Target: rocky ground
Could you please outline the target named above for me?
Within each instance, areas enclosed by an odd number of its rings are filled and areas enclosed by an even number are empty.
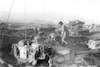
[[[28,29],[26,30],[27,32],[26,34],[25,31],[25,29],[20,28],[20,31],[18,28],[14,30],[12,29],[10,29],[6,30],[6,33],[5,30],[5,29],[0,28],[0,31],[4,31],[2,32],[0,32],[0,50],[5,52],[10,53],[11,51],[11,47],[13,43],[16,43],[22,39],[26,38],[25,37],[25,34],[27,35],[27,38],[29,38],[33,39],[34,37],[34,36],[38,35],[38,31],[37,31],[32,28],[33,29]],[[74,50],[76,54],[80,55],[81,54],[88,54],[90,49],[87,47],[89,46],[85,45],[87,44],[82,42],[88,41],[88,39],[83,37],[78,38],[80,37],[76,38],[78,37],[69,37],[67,38],[66,36],[66,41],[69,43],[65,46],[64,46],[66,49],[69,48],[72,50]],[[72,58],[73,58],[74,55],[72,51],[71,58],[72,59],[67,60],[66,61],[65,63],[60,65],[58,63],[59,66],[57,67],[77,67],[77,65],[76,64],[70,65],[72,66],[66,65],[66,64],[70,62],[71,64],[73,60]],[[42,34],[46,36],[47,36],[48,33],[54,32],[54,28],[41,28],[41,31],[46,33]],[[11,57],[9,55],[9,61]],[[64,58],[67,59],[69,58],[67,57]],[[59,50],[59,48],[56,49]],[[5,34],[4,36],[2,35]],[[84,43],[82,44],[80,43]],[[6,67],[5,65],[4,67]]]

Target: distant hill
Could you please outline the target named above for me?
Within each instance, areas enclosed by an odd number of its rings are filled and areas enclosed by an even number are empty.
[[[33,13],[35,14],[31,13],[26,14],[26,19],[27,23],[31,22],[38,23],[52,23],[50,22],[54,23],[58,23],[59,21],[63,21],[64,23],[68,23],[70,19],[71,20],[79,20],[83,21],[87,23],[93,23],[97,22],[95,23],[99,22],[97,21],[83,17],[73,16],[75,15],[62,14],[58,13],[60,14],[56,13],[51,13],[53,12],[48,13],[44,12],[46,13]],[[25,22],[25,14],[23,13],[11,13],[9,18],[9,22]],[[0,20],[5,21],[7,20],[8,12],[0,12]]]

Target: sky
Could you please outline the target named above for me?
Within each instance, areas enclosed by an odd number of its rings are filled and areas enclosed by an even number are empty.
[[[52,17],[54,20],[54,17],[59,17],[56,15],[59,15],[60,21],[61,19],[65,20],[66,19],[65,17],[69,18],[68,17],[70,16],[74,18],[82,19],[85,18],[87,20],[92,20],[88,22],[91,23],[93,23],[91,22],[98,24],[99,24],[100,18],[100,0],[14,0],[13,7],[12,6],[11,17],[12,15],[11,19],[12,17],[14,21],[15,18],[16,21],[16,17],[14,18],[15,15],[17,16],[16,14],[20,14],[19,15],[17,18],[18,19],[23,19],[19,17],[21,14],[24,16],[26,15],[24,15],[25,11],[25,1],[26,3],[26,12],[27,18],[29,18],[28,15],[31,14],[33,14],[30,16],[38,14],[39,16],[39,14],[41,15],[45,15],[44,19],[45,18],[46,18],[48,14],[50,16],[55,14],[56,16]],[[13,0],[0,0],[0,11],[1,13],[4,12],[9,12],[11,7],[12,2]],[[0,18],[5,17],[1,14],[1,17]],[[60,16],[61,14],[61,18]],[[56,19],[57,21],[57,18]]]

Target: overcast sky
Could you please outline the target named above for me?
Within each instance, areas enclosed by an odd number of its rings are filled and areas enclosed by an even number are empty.
[[[27,14],[31,13],[32,14],[37,14],[35,13],[39,14],[37,13],[42,14],[42,13],[46,14],[53,13],[53,14],[57,13],[55,14],[66,15],[71,15],[79,17],[87,18],[91,20],[91,19],[93,20],[100,21],[100,0],[26,0],[26,10]],[[11,13],[24,13],[25,11],[25,0],[14,0],[13,8],[12,9]],[[0,12],[9,12],[11,5],[11,4],[13,0],[0,0]],[[94,23],[98,23],[100,22],[96,22]]]

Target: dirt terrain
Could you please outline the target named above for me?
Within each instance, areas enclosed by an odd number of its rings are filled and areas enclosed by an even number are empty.
[[[25,39],[25,34],[27,38],[28,39],[35,39],[33,38],[39,34],[39,31],[38,31],[33,28],[22,29],[25,28],[24,25],[20,24],[22,25],[18,24],[12,24],[14,25],[10,26],[10,28],[0,28],[0,51],[5,51],[3,52],[10,53],[11,52],[11,48],[12,44],[16,43],[21,40],[24,39]],[[67,46],[66,43],[64,47],[69,48],[72,50],[74,50],[76,54],[80,55],[81,54],[88,54],[90,49],[88,47],[86,44],[86,43],[89,39],[90,35],[88,38],[83,36],[81,37],[76,37],[78,36],[74,37],[66,37],[65,40],[66,41],[68,42]],[[48,36],[48,34],[54,32],[55,28],[56,27],[53,27],[49,28],[40,28],[40,31],[45,33],[41,34],[41,35],[45,36],[45,37],[46,38],[41,38],[40,41],[43,42],[44,42],[44,41],[47,37],[46,36]],[[15,61],[16,63],[16,60],[14,60],[12,61],[10,62],[13,63],[13,61]],[[94,35],[90,37],[92,37],[92,38],[96,35]],[[52,47],[57,43],[53,43],[54,45]],[[9,60],[11,58],[9,55]],[[61,44],[57,44],[58,46]],[[68,59],[66,62],[67,64]],[[59,50],[59,48],[56,49]],[[8,60],[7,57],[6,59]],[[26,30],[26,34],[25,32]],[[59,42],[59,39],[58,40]],[[2,57],[2,54],[1,55]],[[72,62],[72,59],[71,60]]]

